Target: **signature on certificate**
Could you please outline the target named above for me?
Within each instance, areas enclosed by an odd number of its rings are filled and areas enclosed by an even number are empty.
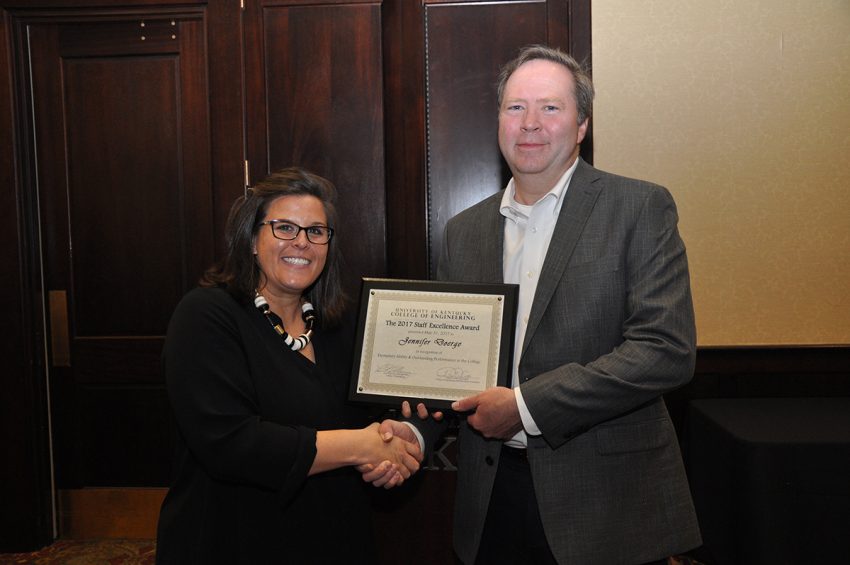
[[[460,367],[443,367],[438,369],[436,374],[439,380],[446,381],[468,381],[470,376],[469,373]]]
[[[390,378],[395,378],[404,379],[410,375],[410,371],[406,370],[402,365],[384,364],[376,367],[376,372]]]

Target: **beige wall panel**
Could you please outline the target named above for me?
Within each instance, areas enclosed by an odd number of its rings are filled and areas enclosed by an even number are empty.
[[[603,169],[664,184],[671,190],[679,206],[681,231],[688,247],[700,346],[824,344],[850,344],[850,0],[728,0],[711,3],[693,0],[594,0],[593,5],[593,67],[597,93],[594,118],[595,165]]]

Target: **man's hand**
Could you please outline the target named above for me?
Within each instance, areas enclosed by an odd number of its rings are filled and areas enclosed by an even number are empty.
[[[379,433],[384,441],[390,441],[394,438],[397,437],[416,447],[417,451],[417,459],[421,462],[424,456],[417,437],[410,425],[391,419],[387,419],[381,422],[379,429]]]
[[[388,455],[388,459],[383,460],[369,456],[374,461],[357,465],[356,468],[362,475],[363,480],[371,483],[377,487],[391,488],[400,485],[408,478],[418,470],[423,457],[419,444],[409,426],[396,422],[394,423],[406,429],[414,438],[412,442],[402,437],[405,432],[399,428],[397,437],[392,433],[387,433],[381,430],[381,425],[374,423],[361,431],[366,433],[364,437],[368,439],[371,433],[377,433],[378,437],[374,438],[379,442],[377,451],[383,455]],[[368,449],[372,442],[368,441],[361,444],[364,449]],[[388,427],[394,431],[392,422]]]
[[[426,407],[423,403],[417,403],[417,414],[420,419],[423,420],[428,419],[429,413]],[[406,418],[411,418],[412,412],[409,402],[406,400],[402,402],[402,415]],[[431,414],[435,421],[439,421],[443,419],[443,414],[440,410]]]
[[[472,396],[456,401],[452,404],[452,409],[459,412],[474,412],[467,417],[467,422],[487,438],[509,439],[522,429],[522,423],[514,391],[505,387],[494,387]]]
[[[424,451],[419,438],[409,424],[386,418],[379,426],[379,433],[384,442],[391,442],[395,437],[406,442],[409,453],[421,463],[424,457]],[[362,475],[363,480],[377,486],[382,486],[387,489],[402,483],[404,478],[397,474],[394,469],[387,465],[382,464],[381,466],[361,465],[356,468]],[[437,422],[443,418],[443,413],[439,411],[430,415],[424,404],[420,403],[417,406],[417,414],[420,419],[425,420],[431,415]],[[411,418],[412,410],[408,401],[402,401],[402,415],[406,418]]]
[[[412,444],[419,446],[421,451],[425,447],[420,445],[418,437],[409,424],[395,420],[387,419],[382,422],[379,429],[380,434],[384,441],[388,441],[397,436]],[[429,413],[423,402],[417,405],[417,415],[423,421],[429,417]],[[403,418],[411,418],[412,412],[409,402],[405,400],[402,404],[401,410]],[[443,414],[440,410],[430,415],[437,421],[442,420]],[[424,454],[419,458],[420,463]]]

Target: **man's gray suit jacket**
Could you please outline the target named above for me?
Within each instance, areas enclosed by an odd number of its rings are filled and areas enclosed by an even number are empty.
[[[518,367],[523,397],[542,435],[529,437],[528,456],[546,537],[558,563],[583,565],[648,562],[695,548],[702,543],[675,432],[661,395],[688,382],[693,375],[696,336],[685,249],[677,229],[677,213],[672,197],[663,187],[602,172],[580,161],[568,188],[538,282]],[[437,278],[448,281],[503,282],[503,217],[500,213],[501,191],[448,221]],[[473,563],[480,541],[502,442],[484,438],[461,420],[458,441],[458,475],[454,527],[454,549],[465,563]]]

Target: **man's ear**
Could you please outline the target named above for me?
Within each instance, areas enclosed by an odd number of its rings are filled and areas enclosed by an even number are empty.
[[[582,142],[586,135],[589,124],[589,116],[580,124],[578,128],[577,135],[576,144],[580,144]]]

